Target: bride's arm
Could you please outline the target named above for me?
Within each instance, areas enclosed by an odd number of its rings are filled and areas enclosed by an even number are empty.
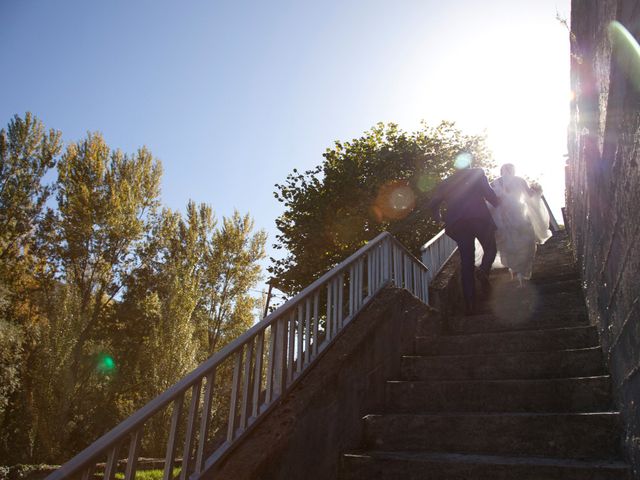
[[[531,197],[535,196],[536,194],[540,195],[542,193],[542,189],[540,185],[537,183],[532,183],[530,187],[526,180],[520,177],[518,177],[519,180],[521,184],[522,190],[527,193],[528,196]]]

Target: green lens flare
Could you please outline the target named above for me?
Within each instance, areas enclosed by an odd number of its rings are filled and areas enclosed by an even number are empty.
[[[108,354],[104,353],[99,355],[98,359],[97,368],[98,372],[104,374],[108,374],[114,372],[116,368],[116,364],[114,358]]]
[[[640,90],[640,46],[632,34],[628,31],[624,25],[617,21],[614,21],[609,24],[608,29],[609,35],[613,45],[613,54],[619,66],[625,73],[629,81],[634,85],[636,89]]]
[[[456,169],[462,169],[470,167],[472,162],[472,158],[473,158],[471,154],[467,152],[463,152],[457,155],[455,160],[454,165]]]
[[[433,189],[440,182],[439,178],[435,175],[427,174],[423,174],[418,177],[416,184],[417,188],[422,192],[427,192]]]

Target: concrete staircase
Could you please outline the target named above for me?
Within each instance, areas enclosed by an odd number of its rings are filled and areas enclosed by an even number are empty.
[[[629,467],[623,460],[620,419],[612,404],[610,378],[606,372],[595,327],[588,325],[577,272],[565,237],[560,233],[539,249],[532,280],[524,289],[518,289],[505,271],[492,274],[493,291],[479,315],[446,319],[447,335],[423,336],[418,328],[414,352],[402,357],[402,378],[386,382],[386,405],[382,412],[364,416],[363,450],[343,454],[340,472],[341,480],[380,479],[390,480],[457,479],[631,479]]]

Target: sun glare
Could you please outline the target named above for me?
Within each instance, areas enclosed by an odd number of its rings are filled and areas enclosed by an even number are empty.
[[[418,118],[420,110],[429,124],[443,119],[452,120],[465,132],[473,134],[486,133],[488,146],[492,151],[497,168],[489,174],[499,175],[499,166],[507,162],[516,165],[518,175],[539,181],[555,215],[559,215],[564,202],[564,172],[570,92],[569,85],[569,44],[567,31],[555,18],[555,11],[550,11],[548,22],[527,24],[526,16],[506,21],[498,28],[469,32],[465,39],[452,38],[441,56],[421,63],[426,84],[421,92],[413,92],[419,101],[409,107],[412,115]],[[417,74],[414,67],[410,74]],[[530,22],[541,22],[539,18]]]

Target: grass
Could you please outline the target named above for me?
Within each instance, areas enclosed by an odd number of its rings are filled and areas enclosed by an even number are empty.
[[[135,480],[161,480],[163,475],[163,469],[154,469],[152,470],[141,470],[136,472]],[[179,473],[181,468],[177,467],[173,469],[172,476],[174,479]],[[116,473],[115,478],[117,480],[124,480],[124,473]]]

